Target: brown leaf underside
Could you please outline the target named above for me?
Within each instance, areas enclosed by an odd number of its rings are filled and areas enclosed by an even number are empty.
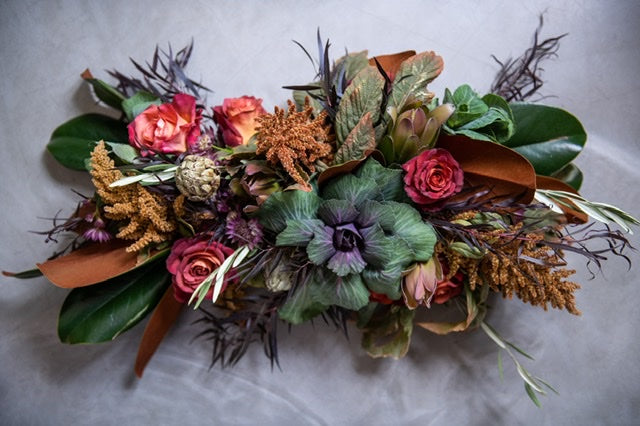
[[[142,339],[140,343],[136,359],[134,369],[136,375],[141,378],[146,366],[169,330],[178,317],[184,305],[176,300],[173,294],[173,287],[169,287],[161,300],[155,309],[149,321],[146,326]]]
[[[127,242],[120,240],[113,240],[105,243],[93,243],[60,257],[36,265],[45,276],[55,285],[64,288],[77,288],[99,283],[121,274],[135,267],[137,263],[137,253],[126,253]]]

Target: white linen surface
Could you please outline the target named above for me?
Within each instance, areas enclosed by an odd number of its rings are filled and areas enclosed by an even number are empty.
[[[638,100],[640,96],[638,26],[640,5],[637,1],[348,1],[80,1],[3,1],[0,7],[0,130],[1,269],[22,271],[47,258],[56,248],[28,230],[47,230],[56,211],[68,216],[78,198],[69,188],[90,194],[87,174],[65,170],[44,150],[52,130],[62,122],[87,111],[103,112],[79,74],[89,66],[96,77],[111,81],[105,69],[135,72],[128,58],[150,60],[155,46],[178,48],[196,40],[189,74],[212,89],[207,104],[219,105],[225,97],[262,96],[267,110],[284,103],[289,93],[281,85],[308,83],[313,77],[313,68],[304,54],[291,40],[298,40],[314,55],[316,29],[331,39],[333,59],[345,52],[368,49],[371,55],[408,50],[434,50],[445,58],[445,71],[430,87],[441,97],[444,88],[469,83],[480,92],[487,91],[497,69],[491,53],[502,59],[518,55],[529,46],[540,13],[545,12],[544,37],[569,33],[562,41],[558,59],[545,63],[545,103],[565,108],[579,117],[590,135],[587,146],[577,161],[586,174],[582,192],[588,199],[612,203],[640,217]],[[561,394],[541,398],[543,409],[532,405],[512,364],[505,358],[505,381],[499,379],[496,347],[481,331],[439,337],[416,328],[409,355],[400,361],[369,359],[359,347],[359,333],[352,327],[349,340],[320,321],[294,328],[290,334],[282,326],[279,341],[281,369],[272,371],[258,344],[234,369],[209,368],[210,343],[192,338],[201,329],[191,324],[200,314],[191,311],[178,321],[148,366],[143,379],[135,379],[132,367],[144,322],[111,343],[89,346],[60,344],[56,334],[56,318],[67,291],[52,286],[43,278],[26,281],[0,278],[0,425],[214,424],[317,425],[454,424],[637,424],[640,413],[640,352],[638,295],[640,256],[632,252],[633,270],[615,256],[592,281],[582,258],[571,257],[583,289],[576,294],[582,316],[530,307],[516,300],[495,299],[487,321],[537,358],[525,366],[552,384]]]

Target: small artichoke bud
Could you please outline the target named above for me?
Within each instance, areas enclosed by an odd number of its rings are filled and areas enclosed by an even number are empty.
[[[288,291],[292,286],[292,272],[287,270],[285,266],[280,262],[273,270],[269,275],[265,274],[265,285],[267,289],[273,292]]]
[[[178,190],[191,201],[204,201],[214,195],[219,187],[220,183],[220,177],[214,161],[209,158],[196,155],[187,155],[184,159],[176,171],[175,179]]]
[[[451,104],[444,104],[430,111],[426,106],[422,105],[418,106],[414,105],[410,105],[399,114],[396,119],[390,133],[390,137],[393,148],[394,162],[404,163],[426,149],[432,148],[436,141],[440,128],[453,113],[455,109]]]

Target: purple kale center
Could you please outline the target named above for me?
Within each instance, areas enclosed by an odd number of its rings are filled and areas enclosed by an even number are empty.
[[[349,252],[355,249],[362,250],[364,246],[364,241],[362,236],[353,224],[346,224],[337,226],[333,235],[333,244],[336,250],[345,252]]]

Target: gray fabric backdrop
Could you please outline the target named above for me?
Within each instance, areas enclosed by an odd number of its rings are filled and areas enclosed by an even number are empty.
[[[47,229],[50,223],[43,218],[70,213],[77,199],[70,188],[89,194],[87,176],[60,168],[44,150],[51,131],[62,122],[85,111],[102,111],[78,75],[89,66],[97,77],[108,79],[105,68],[134,72],[128,58],[149,59],[156,45],[180,47],[195,38],[195,50],[189,72],[214,90],[208,99],[210,105],[245,94],[264,98],[267,109],[283,104],[288,94],[281,85],[306,83],[313,75],[312,67],[292,38],[314,51],[316,27],[332,41],[334,58],[346,49],[380,54],[412,49],[437,51],[445,59],[445,70],[431,88],[437,93],[468,81],[480,92],[487,90],[497,68],[490,54],[503,58],[521,53],[528,46],[540,12],[547,11],[543,37],[569,32],[562,42],[559,59],[545,63],[546,103],[566,108],[581,119],[589,134],[589,143],[577,162],[587,174],[582,193],[590,199],[614,203],[640,217],[637,161],[640,155],[637,99],[640,94],[638,24],[640,8],[637,1],[409,1],[399,2],[275,1],[254,2],[190,1],[4,1],[0,7],[0,131],[1,269],[24,270],[51,254],[55,247],[26,231]],[[234,369],[208,368],[210,349],[207,341],[191,340],[199,329],[189,325],[199,314],[184,315],[152,360],[142,381],[134,378],[132,367],[143,326],[138,326],[111,343],[94,346],[67,346],[57,342],[56,316],[67,292],[39,279],[28,281],[0,279],[0,423],[9,425],[44,424],[414,424],[637,424],[640,413],[638,274],[640,259],[636,252],[631,272],[622,259],[612,259],[592,281],[581,259],[574,258],[582,288],[576,297],[583,316],[543,311],[515,301],[496,299],[488,322],[537,358],[526,367],[554,385],[560,394],[542,398],[542,410],[532,405],[513,366],[505,361],[505,380],[499,381],[496,346],[481,332],[438,337],[416,329],[410,354],[401,361],[369,359],[359,348],[357,331],[353,330],[349,341],[322,323],[301,326],[279,336],[282,371],[273,370],[257,345]]]

